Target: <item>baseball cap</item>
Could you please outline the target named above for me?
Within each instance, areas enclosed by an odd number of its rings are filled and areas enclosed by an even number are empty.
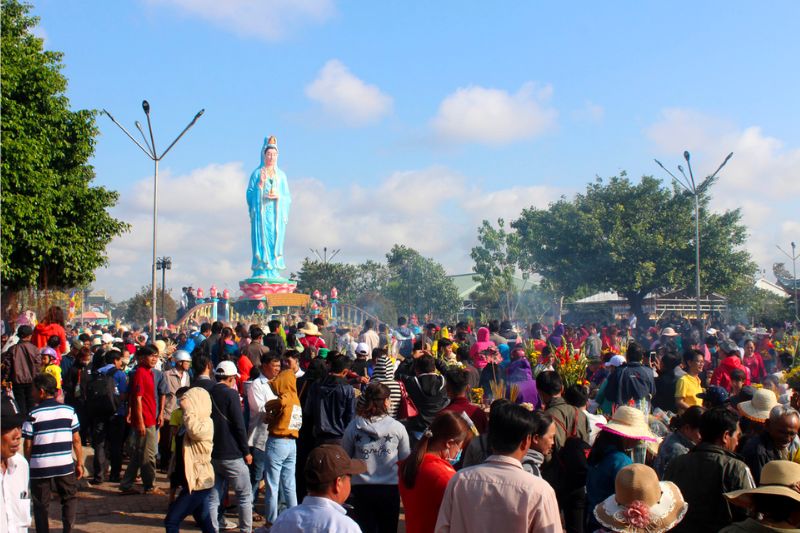
[[[718,344],[719,350],[727,354],[739,354],[739,348],[737,344],[733,341],[729,339],[725,339],[727,340],[722,341]]]
[[[610,359],[605,365],[607,367],[620,367],[626,363],[626,359],[621,355],[613,355]]]
[[[367,469],[365,461],[351,459],[344,449],[340,445],[324,444],[312,450],[309,455],[304,468],[304,476],[307,482],[313,484],[322,484],[331,482],[343,475],[353,475],[365,473]]]
[[[238,375],[238,371],[236,365],[231,361],[221,361],[217,366],[215,370],[215,375],[219,377],[228,377]]]
[[[173,359],[177,362],[187,361],[191,361],[192,360],[191,356],[187,351],[183,350],[177,350],[173,355]]]
[[[358,343],[355,349],[355,353],[358,355],[369,355],[370,349],[369,350],[369,345],[367,343],[361,342],[362,343]]]
[[[697,397],[706,400],[714,407],[722,406],[730,401],[730,396],[726,389],[719,386],[715,386],[711,385],[704,392],[697,394]]]
[[[2,431],[4,431],[22,426],[24,422],[28,419],[17,407],[14,401],[8,397],[3,397],[0,407],[0,424]]]

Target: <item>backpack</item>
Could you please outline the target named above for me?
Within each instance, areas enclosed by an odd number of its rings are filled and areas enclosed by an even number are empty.
[[[93,373],[86,388],[86,402],[87,408],[93,417],[106,418],[113,416],[120,407],[120,397],[117,391],[117,385],[114,376],[118,369],[113,369],[104,373],[97,372]]]
[[[564,445],[556,452],[555,458],[558,477],[558,491],[571,492],[585,486],[588,470],[588,457],[591,447],[581,438],[577,434],[577,426],[580,412],[576,407],[572,431],[568,434],[566,428],[557,417],[553,417],[553,420],[567,435]]]

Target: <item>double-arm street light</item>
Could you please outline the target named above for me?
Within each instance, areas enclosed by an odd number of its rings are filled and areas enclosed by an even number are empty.
[[[799,256],[796,252],[796,243],[791,241],[791,247],[792,251],[791,255],[779,246],[776,247],[789,258],[792,260],[793,270],[793,274],[792,289],[794,293],[794,308],[795,324],[800,323],[800,318],[798,318],[798,292],[800,292],[800,283],[797,278],[796,263]]]
[[[144,146],[133,137],[107,110],[103,109],[104,113],[154,162],[154,185],[153,208],[152,276],[151,283],[152,291],[151,314],[151,337],[155,338],[157,314],[156,307],[156,290],[157,250],[157,222],[158,176],[159,162],[194,124],[204,114],[204,109],[201,109],[184,129],[162,153],[158,155],[154,139],[150,117],[150,106],[147,100],[142,101],[142,107],[146,116],[150,139],[149,143],[140,123],[136,120],[135,125],[142,136]]]
[[[690,152],[684,151],[683,155],[688,167],[689,175],[687,176],[681,164],[677,167],[683,177],[683,181],[677,177],[665,167],[661,162],[656,159],[655,162],[665,171],[683,188],[686,190],[689,195],[694,197],[695,211],[696,283],[696,311],[697,319],[701,320],[701,300],[700,277],[700,255],[699,216],[699,199],[716,180],[719,172],[727,163],[733,155],[732,151],[720,165],[714,173],[708,176],[701,182],[696,182],[694,178],[690,160]]]
[[[165,276],[166,270],[171,270],[172,262],[171,257],[161,257],[157,258],[156,265],[157,270],[162,270],[162,281],[161,290],[162,294],[161,303],[161,313],[162,319],[165,319]]]

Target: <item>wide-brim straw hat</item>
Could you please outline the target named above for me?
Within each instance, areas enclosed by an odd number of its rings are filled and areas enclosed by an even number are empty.
[[[628,406],[620,406],[615,412],[608,424],[598,423],[595,425],[605,431],[607,431],[624,437],[651,442],[658,442],[658,437],[651,432],[644,414],[638,409]]]
[[[753,421],[761,423],[765,422],[769,417],[770,411],[779,404],[774,392],[768,389],[761,388],[756,390],[753,396],[752,400],[739,403],[738,408],[741,414],[745,417]]]
[[[299,330],[303,334],[307,336],[320,336],[318,326],[310,322],[306,323],[305,327]]]
[[[659,482],[656,472],[646,465],[632,464],[620,470],[615,479],[615,494],[595,506],[593,513],[600,524],[609,530],[622,533],[660,533],[668,531],[683,519],[688,508],[678,487],[670,482]]]
[[[677,332],[672,328],[670,327],[665,327],[661,332],[661,336],[669,337],[673,337],[678,336]]]
[[[759,494],[787,497],[800,503],[800,492],[794,489],[794,485],[800,482],[800,464],[784,460],[775,460],[767,463],[762,469],[759,487],[751,489],[746,489],[725,493],[724,496],[733,504],[750,509],[753,505],[752,495]]]

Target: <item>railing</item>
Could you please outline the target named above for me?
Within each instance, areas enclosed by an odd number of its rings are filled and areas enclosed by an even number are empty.
[[[371,319],[375,324],[376,329],[379,324],[384,322],[380,318],[356,306],[345,303],[337,303],[336,316],[332,321],[335,320],[339,325],[350,327],[361,327],[367,319]]]
[[[187,325],[190,320],[194,320],[195,322],[200,323],[207,321],[212,321],[216,304],[216,302],[205,302],[197,305],[191,309],[178,320],[175,325],[181,328]]]

